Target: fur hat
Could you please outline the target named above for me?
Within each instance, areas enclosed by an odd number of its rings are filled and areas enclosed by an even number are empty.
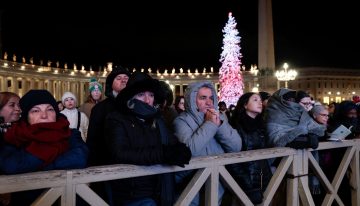
[[[30,110],[32,108],[37,105],[44,104],[49,104],[53,107],[56,112],[56,113],[58,117],[59,111],[59,110],[55,99],[51,93],[49,91],[45,90],[30,90],[19,100],[21,101],[19,101],[22,112],[22,118],[23,118],[27,119],[28,113]]]
[[[70,92],[65,92],[62,97],[62,102],[65,106],[65,99],[70,98],[70,97],[74,99],[76,105],[77,100],[74,94]]]
[[[91,78],[90,80],[89,87],[89,91],[91,92],[95,90],[96,89],[98,89],[101,93],[102,91],[102,86],[95,78]]]
[[[162,103],[164,100],[164,92],[162,92],[161,86],[158,79],[153,79],[153,78],[147,74],[146,73],[137,71],[132,74],[129,79],[127,83],[127,85],[119,94],[116,99],[116,101],[123,105],[130,99],[135,95],[141,92],[148,91],[153,92],[154,94],[155,100],[155,104]]]
[[[108,75],[106,79],[105,90],[105,96],[109,97],[113,97],[112,90],[113,92],[112,85],[114,80],[116,76],[120,74],[124,74],[128,76],[129,78],[131,73],[127,69],[120,66],[115,66],[109,75]]]

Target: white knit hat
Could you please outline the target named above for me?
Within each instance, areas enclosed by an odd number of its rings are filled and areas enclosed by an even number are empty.
[[[74,94],[70,92],[65,92],[62,97],[62,103],[65,104],[65,99],[70,97],[74,99],[75,103],[75,106],[77,101],[77,100]]]

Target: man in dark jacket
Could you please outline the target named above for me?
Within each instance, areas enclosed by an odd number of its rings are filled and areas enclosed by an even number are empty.
[[[119,92],[125,88],[130,75],[130,73],[128,70],[121,67],[115,67],[107,77],[106,80],[105,90],[105,94],[107,98],[93,107],[89,121],[87,144],[89,148],[90,154],[89,152],[88,166],[104,165],[108,164],[108,159],[109,157],[106,149],[104,137],[105,133],[104,129],[105,125],[104,124],[106,116],[111,112],[115,110],[115,99]]]
[[[105,95],[107,98],[94,106],[91,112],[89,123],[87,140],[87,144],[89,149],[89,153],[88,166],[106,165],[110,164],[109,159],[109,153],[106,147],[105,138],[105,119],[107,115],[115,110],[115,99],[119,92],[125,88],[130,75],[130,73],[128,70],[121,67],[115,67],[110,74],[106,77],[105,91]],[[98,183],[92,183],[91,185],[92,189],[110,205],[112,205],[112,194],[109,186],[107,182],[100,182]]]

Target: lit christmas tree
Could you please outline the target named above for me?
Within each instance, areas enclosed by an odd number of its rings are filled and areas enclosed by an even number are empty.
[[[239,33],[236,27],[237,24],[231,12],[229,12],[229,18],[223,30],[222,30],[224,34],[222,51],[220,59],[222,65],[219,71],[219,80],[220,86],[219,97],[219,101],[224,101],[228,108],[231,104],[236,105],[239,98],[243,93],[243,78],[240,70],[241,66],[241,61],[240,59],[242,56],[240,52],[240,38],[238,35]]]

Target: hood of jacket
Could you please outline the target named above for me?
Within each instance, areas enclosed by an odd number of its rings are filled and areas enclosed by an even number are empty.
[[[214,107],[214,109],[219,110],[214,106],[218,104],[218,100],[216,91],[212,83],[207,81],[205,82],[196,82],[189,84],[187,88],[186,89],[184,97],[185,103],[185,110],[188,114],[192,116],[199,125],[203,122],[204,118],[204,113],[198,111],[198,106],[197,108],[196,100],[197,94],[200,88],[204,87],[211,88]]]
[[[105,86],[105,96],[111,98],[115,98],[113,92],[112,86],[113,82],[117,75],[121,74],[125,74],[129,77],[130,77],[130,73],[127,69],[120,66],[115,66],[109,75],[107,76]]]

